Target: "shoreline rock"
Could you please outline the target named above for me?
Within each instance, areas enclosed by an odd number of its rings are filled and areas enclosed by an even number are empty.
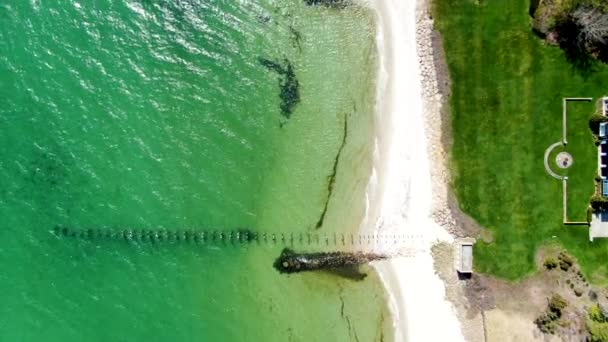
[[[362,265],[367,264],[373,261],[386,259],[389,256],[383,254],[360,252],[328,252],[298,253],[288,248],[284,248],[273,264],[274,268],[281,273],[290,274],[311,271],[338,271],[352,270]],[[344,272],[337,272],[341,274]]]

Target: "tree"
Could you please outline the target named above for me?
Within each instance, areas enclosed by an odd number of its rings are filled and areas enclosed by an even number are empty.
[[[572,17],[580,29],[578,35],[579,44],[583,45],[600,46],[606,45],[608,41],[608,13],[604,13],[597,8],[589,6],[582,6],[573,11]]]
[[[583,70],[590,70],[591,66],[591,58],[594,57],[604,61],[608,61],[608,14],[604,10],[597,6],[587,5],[583,5],[555,14],[555,26],[552,28],[557,35],[557,40],[560,46],[565,52],[568,59],[577,67]]]

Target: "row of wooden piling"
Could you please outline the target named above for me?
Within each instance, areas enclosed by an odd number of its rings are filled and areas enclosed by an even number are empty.
[[[259,232],[248,229],[243,229],[224,231],[216,230],[177,229],[173,230],[163,229],[135,229],[127,228],[123,229],[101,228],[73,228],[65,226],[55,226],[51,232],[59,238],[71,238],[87,240],[120,240],[138,242],[160,243],[165,242],[185,242],[217,244],[247,244],[254,243],[259,244],[292,245],[309,245],[344,246],[367,245],[380,242],[386,243],[391,242],[397,243],[417,238],[413,235],[348,234],[340,233],[323,234],[319,233],[281,233]]]

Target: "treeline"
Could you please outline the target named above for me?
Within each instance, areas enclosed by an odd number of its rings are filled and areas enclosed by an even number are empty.
[[[560,46],[565,52],[569,60],[580,66],[589,66],[591,59],[597,59],[608,64],[608,1],[602,0],[531,0],[530,14],[533,18],[533,31],[550,43]]]

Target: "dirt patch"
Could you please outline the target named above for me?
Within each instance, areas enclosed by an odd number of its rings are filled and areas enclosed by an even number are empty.
[[[469,305],[469,310],[468,314],[471,316],[475,315],[484,311],[490,310],[496,307],[496,303],[495,292],[487,278],[482,277],[478,275],[473,275],[470,279],[466,281],[464,288],[464,293]]]
[[[587,336],[585,323],[589,306],[598,303],[603,306],[608,305],[608,290],[591,286],[583,276],[575,259],[565,253],[561,247],[553,245],[542,247],[536,255],[537,273],[517,283],[511,283],[491,277],[475,274],[469,279],[458,279],[453,268],[453,259],[452,246],[445,244],[438,244],[433,249],[436,271],[446,284],[446,296],[454,305],[462,322],[467,340],[472,341],[584,341]],[[566,300],[568,304],[564,310],[560,325],[554,335],[542,333],[533,321],[547,311],[548,299],[554,294],[558,294]],[[549,259],[556,259],[557,265],[549,270],[544,262]]]
[[[530,315],[498,309],[485,312],[485,317],[487,328],[487,341],[500,341],[509,342],[532,341],[562,341],[556,336],[544,336],[538,331],[533,323],[535,317]]]
[[[532,327],[532,331],[521,332],[548,338],[558,337],[563,340],[581,341],[586,339],[585,319],[588,307],[598,300],[597,292],[587,283],[575,262],[565,270],[558,266],[549,270],[544,265],[544,261],[548,259],[557,260],[559,266],[561,254],[565,252],[554,245],[539,249],[536,258],[539,269],[535,275],[517,283],[512,284],[500,280],[483,277],[488,281],[487,286],[492,289],[497,308],[516,316],[525,317],[530,324],[525,325]],[[555,335],[542,334],[532,322],[547,310],[548,300],[553,294],[558,294],[568,302],[568,306],[564,310],[560,328],[556,331]],[[500,327],[505,326],[505,321],[488,322],[488,326],[496,325]],[[515,324],[514,331],[521,326],[515,316],[510,323]]]

